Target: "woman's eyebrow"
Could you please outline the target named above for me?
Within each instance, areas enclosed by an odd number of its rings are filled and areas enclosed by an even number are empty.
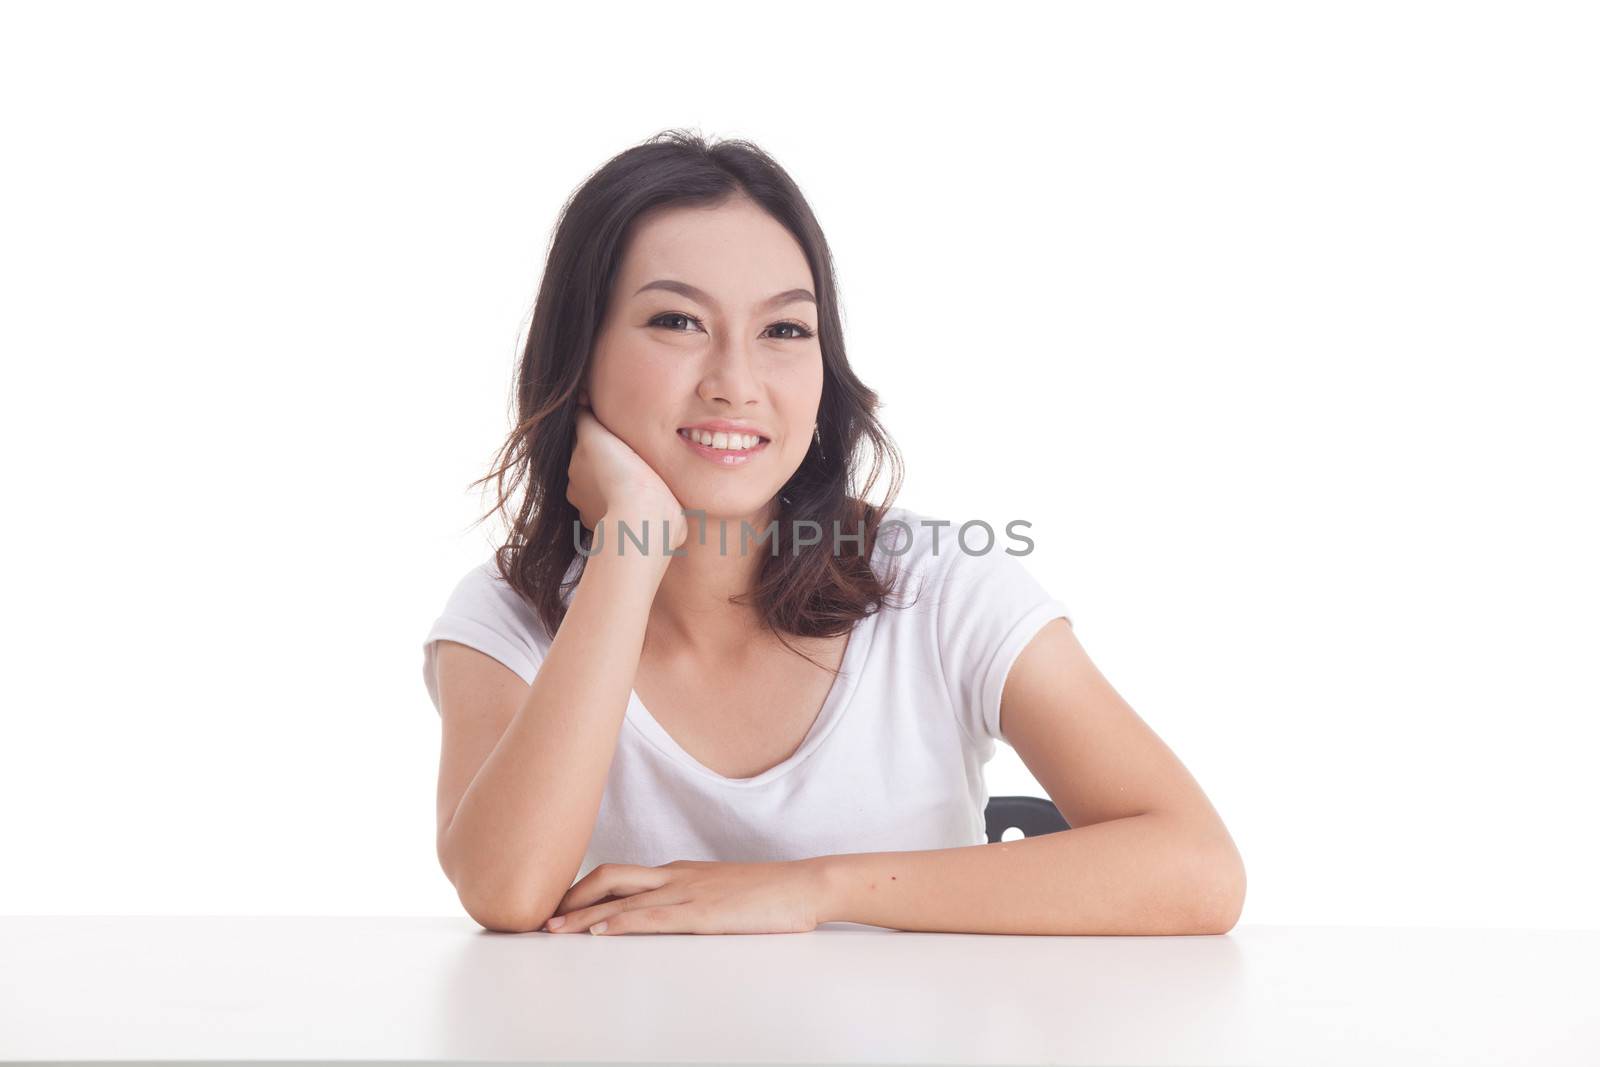
[[[661,289],[677,293],[695,300],[709,307],[718,308],[718,303],[706,292],[690,284],[670,279],[659,279],[643,285],[634,295],[639,295],[650,289]],[[802,288],[795,288],[776,294],[758,307],[763,308],[770,308],[797,301],[804,300],[816,304],[816,298],[809,290]]]

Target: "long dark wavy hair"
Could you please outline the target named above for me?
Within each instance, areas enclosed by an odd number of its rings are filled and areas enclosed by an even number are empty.
[[[634,219],[646,210],[665,205],[715,206],[741,194],[759,205],[792,234],[803,249],[815,281],[824,378],[817,435],[801,466],[779,492],[776,548],[767,541],[753,599],[768,628],[778,635],[836,636],[879,608],[893,592],[893,578],[881,581],[869,564],[881,522],[898,492],[904,469],[898,451],[877,418],[878,397],[855,376],[846,358],[831,254],[821,228],[795,182],[769,155],[747,140],[711,141],[685,130],[668,130],[616,155],[588,177],[566,201],[555,229],[515,382],[515,424],[486,475],[470,485],[496,484],[498,500],[477,522],[501,512],[522,489],[505,542],[495,552],[498,569],[509,585],[528,601],[552,636],[566,612],[564,579],[579,553],[573,534],[580,514],[567,498],[567,471],[576,439],[577,397]],[[799,547],[792,533],[800,520],[815,520],[821,542]],[[864,499],[886,465],[890,473],[890,490],[880,506]],[[833,552],[835,523],[841,535],[864,534],[859,542],[841,539],[841,553]],[[855,479],[862,458],[872,461],[864,483]],[[587,550],[593,534],[584,529],[577,541]]]

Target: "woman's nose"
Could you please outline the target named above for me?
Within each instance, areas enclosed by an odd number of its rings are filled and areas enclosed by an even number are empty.
[[[758,398],[760,387],[753,355],[748,348],[737,343],[717,345],[711,354],[701,384],[701,395],[707,399],[722,399],[739,407]]]

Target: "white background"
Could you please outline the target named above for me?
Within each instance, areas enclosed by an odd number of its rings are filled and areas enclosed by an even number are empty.
[[[1250,879],[1244,923],[1597,927],[1597,699],[1596,432],[1600,43],[1592,8],[1529,3],[1129,4],[1070,7],[622,4],[598,5],[7,5],[0,9],[0,344],[3,348],[5,741],[0,746],[1,914],[462,914],[433,854],[439,721],[421,683],[421,639],[459,575],[487,556],[499,527],[472,524],[491,502],[469,489],[503,438],[516,348],[560,203],[605,158],[671,126],[754,140],[777,157],[809,197],[835,250],[850,356],[910,464],[900,503],[933,515],[1034,521],[1033,573],[1071,607],[1090,656],[1198,778],[1241,846]],[[990,765],[992,792],[1044,794],[1009,748]]]

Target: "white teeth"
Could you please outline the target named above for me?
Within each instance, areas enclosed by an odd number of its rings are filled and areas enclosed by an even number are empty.
[[[698,429],[691,429],[686,431],[691,440],[706,446],[720,450],[741,451],[754,447],[761,439],[758,435],[721,432],[713,433]]]

